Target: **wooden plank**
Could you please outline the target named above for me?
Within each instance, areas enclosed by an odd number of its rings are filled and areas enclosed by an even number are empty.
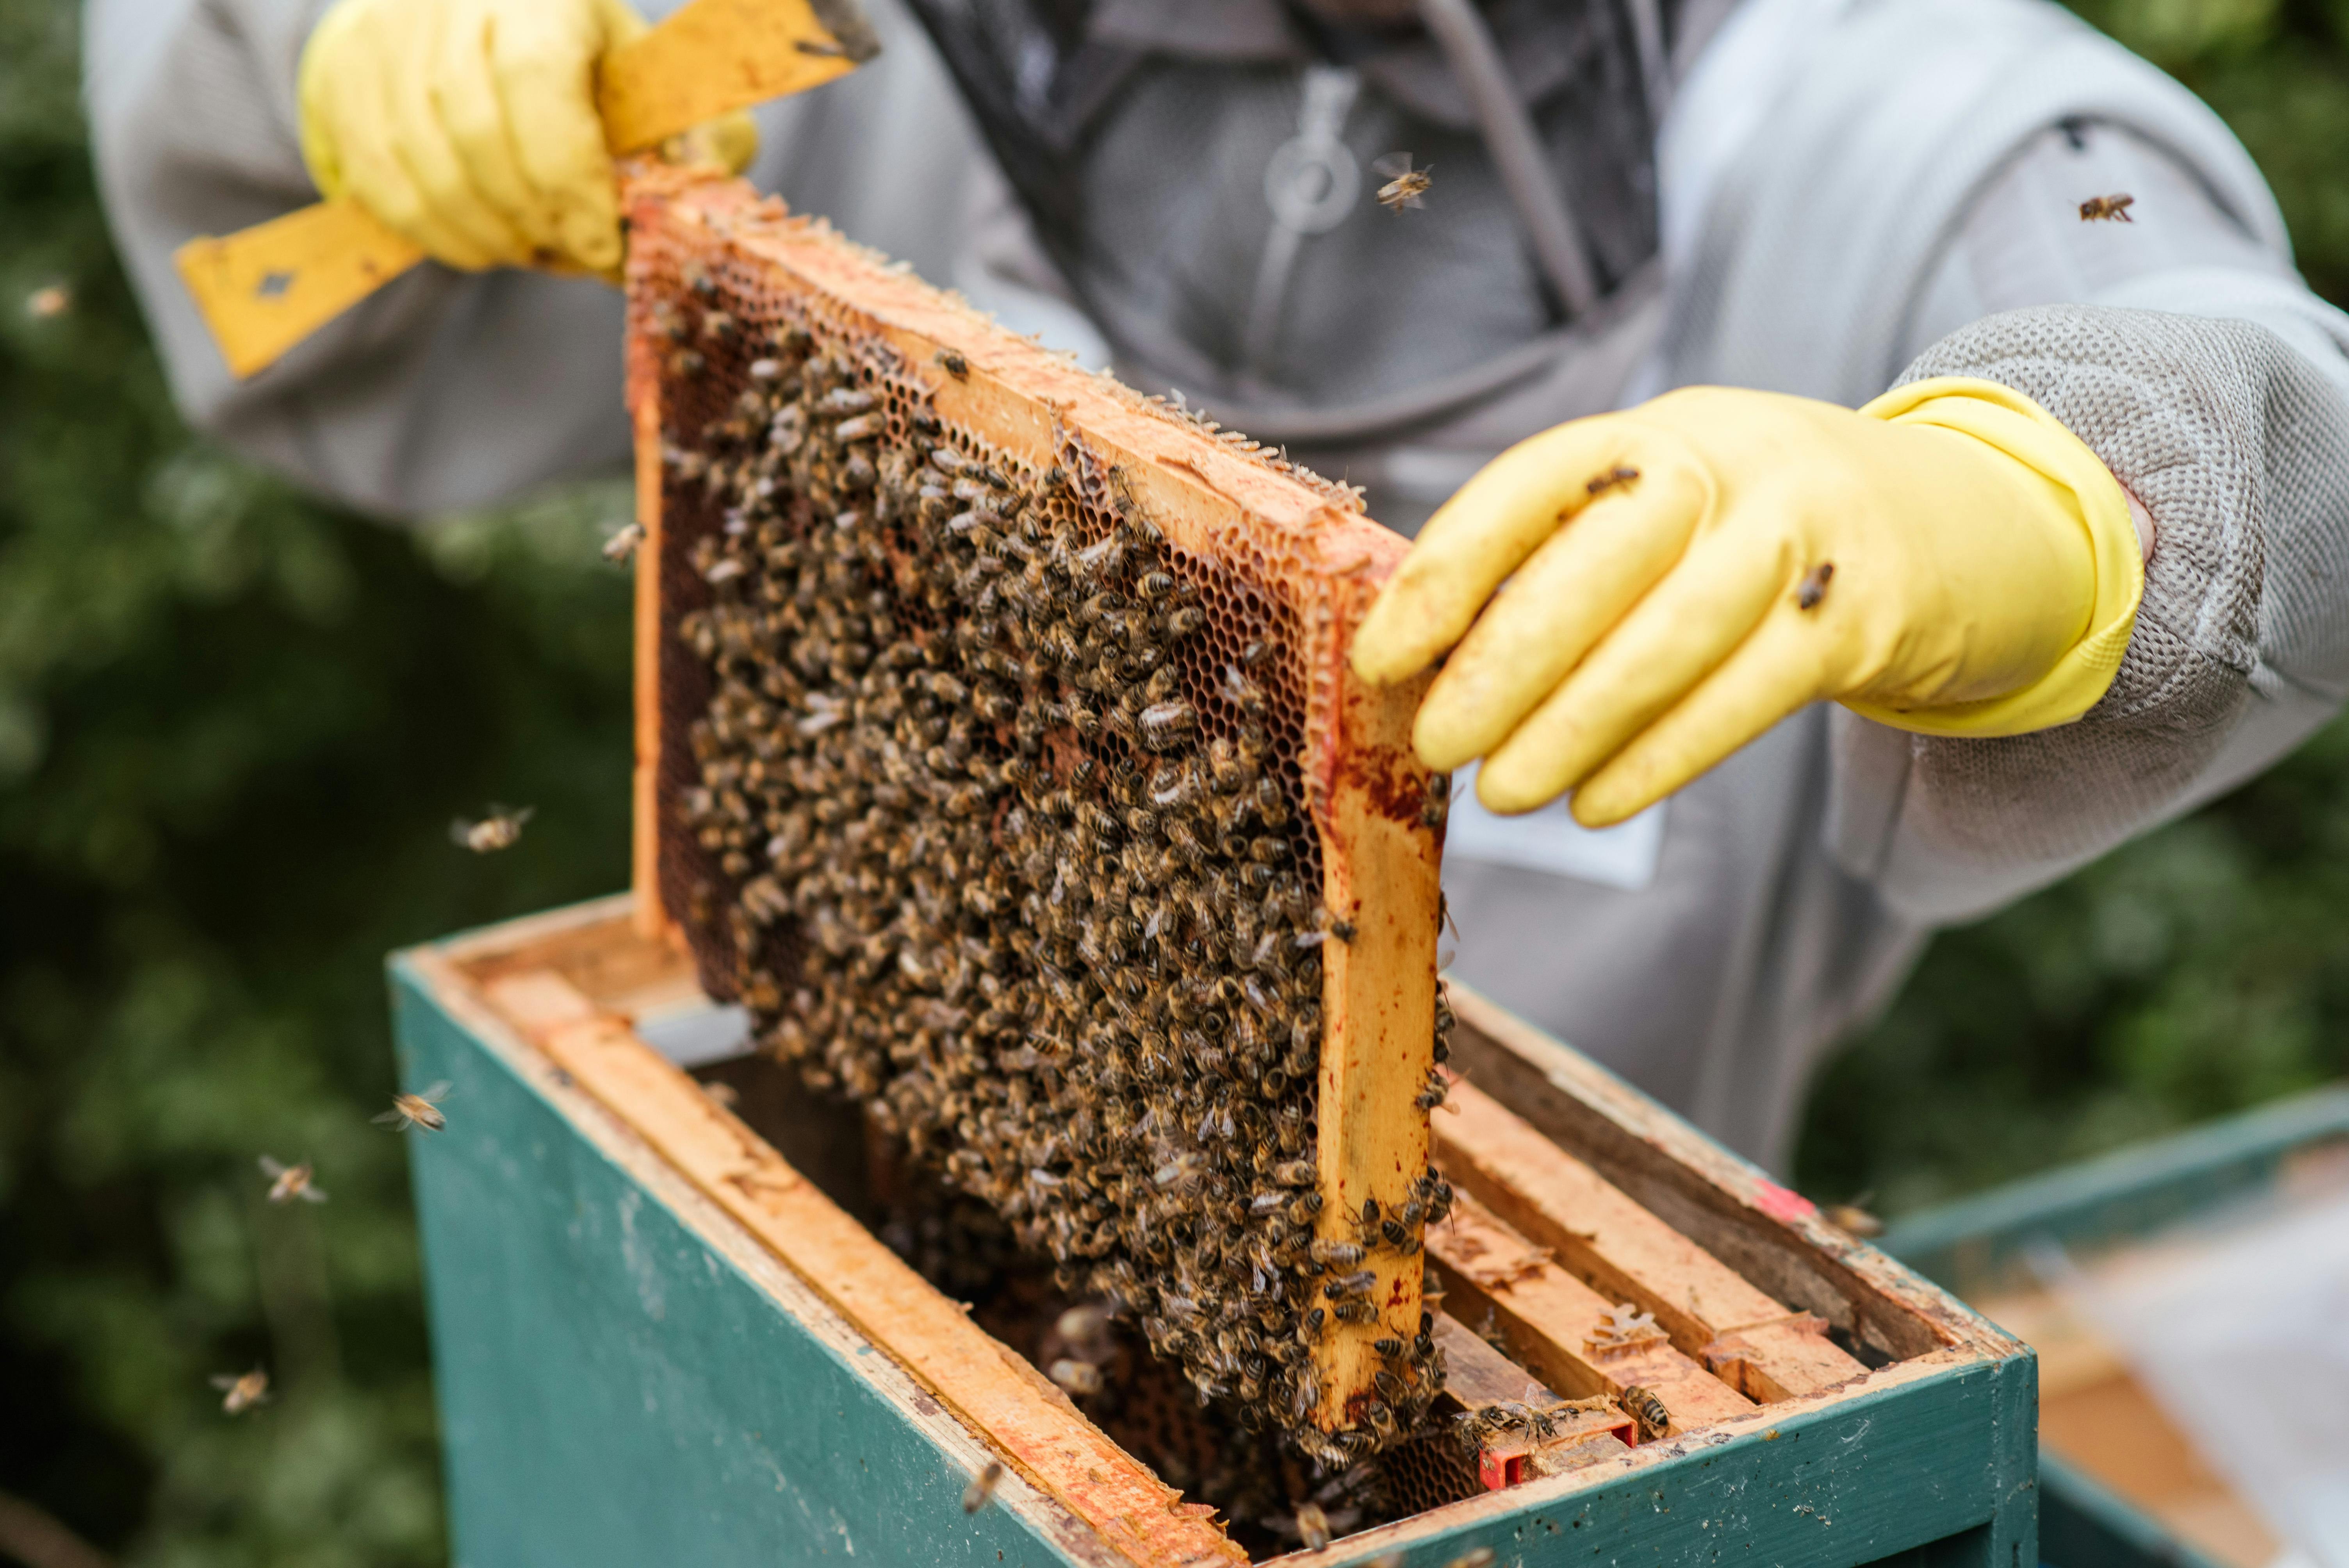
[[[1409,755],[1410,710],[1353,687],[1341,706],[1340,748],[1373,765],[1347,769],[1332,781],[1324,841],[1325,904],[1355,929],[1351,939],[1323,942],[1324,1036],[1320,1053],[1317,1151],[1325,1205],[1316,1229],[1328,1241],[1354,1242],[1366,1199],[1388,1215],[1402,1210],[1429,1161],[1429,1116],[1415,1104],[1433,1068],[1439,853],[1416,815],[1418,796],[1391,759]],[[1372,1376],[1384,1364],[1372,1346],[1384,1334],[1413,1337],[1419,1326],[1423,1265],[1420,1256],[1381,1245],[1361,1265],[1375,1273],[1373,1322],[1338,1326],[1316,1349],[1328,1397],[1318,1418],[1323,1426],[1364,1424],[1361,1406],[1374,1396]],[[1413,814],[1398,822],[1390,803],[1401,792]]]
[[[1628,1195],[1465,1079],[1454,1082],[1448,1102],[1459,1113],[1437,1118],[1438,1161],[1450,1180],[1610,1302],[1631,1302],[1652,1314],[1676,1346],[1711,1367],[1749,1397],[1763,1401],[1814,1392],[1864,1371],[1862,1365],[1825,1338],[1825,1319],[1789,1310],[1630,1199]]]
[[[623,1119],[694,1186],[749,1230],[958,1416],[991,1439],[1031,1481],[1143,1563],[1246,1563],[1246,1554],[1148,1470],[1097,1429],[1033,1367],[974,1325],[961,1310],[820,1191],[695,1083],[551,970],[507,975],[483,987],[490,1005],[593,1096]]]
[[[1826,1338],[1825,1319],[1805,1313],[1775,1323],[1758,1325],[1724,1335],[1702,1347],[1697,1358],[1723,1381],[1757,1403],[1775,1403],[1833,1388],[1863,1373],[1866,1367]]]
[[[657,384],[647,381],[629,404],[635,436],[636,517],[647,534],[636,552],[633,612],[633,730],[631,881],[636,927],[646,938],[667,940],[671,923],[663,906],[659,878],[659,782],[663,741],[659,681],[663,658],[661,586],[663,552],[661,413]]]
[[[1433,1338],[1444,1355],[1445,1385],[1433,1408],[1445,1421],[1489,1405],[1520,1404],[1542,1414],[1552,1423],[1547,1438],[1515,1431],[1486,1438],[1479,1446],[1477,1471],[1488,1491],[1594,1463],[1638,1442],[1637,1423],[1617,1405],[1599,1398],[1572,1402],[1542,1384],[1447,1313],[1435,1315]]]
[[[1612,1347],[1608,1328],[1615,1306],[1468,1196],[1458,1195],[1448,1221],[1429,1230],[1426,1250],[1442,1273],[1447,1311],[1474,1330],[1495,1332],[1506,1342],[1508,1356],[1552,1388],[1574,1397],[1619,1396],[1636,1386],[1655,1393],[1671,1417],[1668,1436],[1753,1410],[1750,1401],[1669,1343],[1661,1332]]]
[[[1640,1205],[1779,1302],[1817,1314],[1885,1356],[1905,1360],[1954,1346],[1993,1359],[2024,1356],[2026,1347],[1949,1295],[1818,1217],[1815,1205],[1712,1140],[1603,1068],[1454,980],[1446,989],[1458,1023],[1452,1038],[1454,1065],[1544,1135],[1574,1152]]]

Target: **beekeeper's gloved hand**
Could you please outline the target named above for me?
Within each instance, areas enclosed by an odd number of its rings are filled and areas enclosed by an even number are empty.
[[[1832,698],[1880,723],[1936,735],[2002,737],[2063,724],[2081,716],[2108,687],[2127,647],[2143,586],[2143,553],[2127,495],[2095,454],[2028,398],[1995,383],[1949,377],[1901,387],[1857,412],[1786,395],[1702,387],[1672,393],[1622,413],[1572,421],[1518,444],[1479,472],[1433,516],[1357,633],[1351,659],[1362,677],[1383,684],[1413,675],[1452,650],[1417,715],[1414,746],[1428,766],[1448,769],[1482,756],[1478,796],[1495,811],[1525,812],[1571,789],[1576,819],[1594,828],[1621,820],[1675,790],[1806,703]]]
[[[304,50],[297,84],[304,158],[323,195],[354,197],[377,218],[445,263],[468,271],[515,264],[616,276],[622,254],[616,189],[595,101],[596,70],[606,54],[647,32],[647,25],[624,0],[341,0],[317,24]],[[747,116],[736,114],[698,130],[697,152],[740,170],[756,151],[756,132]]]

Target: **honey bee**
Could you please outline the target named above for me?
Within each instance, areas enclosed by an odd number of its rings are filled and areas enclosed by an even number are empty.
[[[647,538],[647,531],[641,523],[631,521],[611,535],[601,547],[602,555],[607,562],[623,562],[630,560]]]
[[[315,1185],[313,1166],[307,1161],[289,1167],[264,1153],[258,1160],[259,1170],[272,1181],[266,1198],[274,1205],[295,1200],[315,1203],[326,1202],[328,1195]]]
[[[26,307],[27,315],[36,319],[52,319],[62,315],[72,308],[73,297],[70,288],[63,284],[51,284],[36,289],[26,297]]]
[[[933,360],[957,382],[965,381],[968,378],[969,367],[965,356],[953,349],[942,347],[934,354]]]
[[[1099,1367],[1092,1363],[1062,1357],[1052,1362],[1048,1370],[1048,1377],[1071,1395],[1081,1398],[1100,1393],[1103,1387],[1103,1379]]]
[[[1308,1553],[1318,1553],[1327,1549],[1331,1540],[1330,1522],[1323,1509],[1314,1502],[1309,1501],[1299,1504],[1296,1510],[1295,1523]]]
[[[1411,154],[1406,151],[1384,155],[1373,162],[1373,171],[1386,181],[1377,191],[1377,199],[1381,204],[1398,215],[1407,208],[1415,209],[1423,207],[1423,199],[1432,187],[1432,165],[1414,170]]]
[[[1099,1304],[1087,1303],[1064,1310],[1056,1320],[1055,1328],[1061,1337],[1072,1345],[1091,1346],[1102,1343],[1110,1329],[1111,1316],[1108,1308]]]
[[[1835,572],[1833,562],[1823,562],[1810,569],[1800,581],[1795,594],[1796,606],[1805,613],[1816,609],[1824,599]]]
[[[1645,1439],[1652,1441],[1663,1437],[1670,1429],[1671,1419],[1669,1410],[1652,1391],[1641,1386],[1634,1385],[1625,1387],[1617,1397],[1617,1401],[1625,1413],[1632,1417]]]
[[[417,1127],[428,1131],[443,1130],[448,1123],[437,1102],[447,1097],[451,1087],[448,1081],[440,1079],[419,1093],[399,1092],[394,1095],[390,1109],[373,1118],[374,1123],[402,1131]]]
[[[1865,1240],[1883,1234],[1885,1225],[1882,1220],[1856,1202],[1825,1205],[1821,1211],[1821,1218],[1855,1237]]]
[[[2134,222],[2127,210],[2134,204],[2134,197],[2125,192],[2088,198],[2079,204],[2079,216],[2084,221],[2116,221],[2124,222]]]
[[[234,1416],[270,1400],[269,1376],[264,1369],[255,1368],[241,1375],[220,1374],[212,1376],[209,1380],[212,1387],[223,1391],[222,1408],[228,1415]]]
[[[1640,478],[1640,469],[1627,465],[1617,464],[1587,481],[1585,488],[1589,496],[1596,498],[1613,489],[1628,487]]]
[[[510,848],[518,841],[524,825],[534,813],[534,806],[516,810],[492,803],[487,816],[472,822],[460,818],[452,821],[450,831],[452,843],[476,853],[489,853]]]
[[[961,1506],[965,1514],[975,1514],[988,1505],[1005,1473],[1005,1466],[999,1461],[990,1460],[972,1478],[962,1494]]]

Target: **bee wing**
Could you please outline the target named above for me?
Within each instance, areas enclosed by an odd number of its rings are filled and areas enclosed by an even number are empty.
[[[442,1079],[435,1082],[423,1090],[419,1097],[428,1102],[436,1104],[449,1098],[453,1087],[450,1080]]]
[[[264,1154],[258,1157],[257,1164],[262,1172],[273,1181],[285,1173],[287,1167],[269,1155]]]
[[[315,1186],[305,1187],[299,1195],[303,1201],[314,1203],[323,1203],[328,1201],[328,1195],[325,1191]]]
[[[378,1125],[390,1126],[399,1124],[408,1119],[406,1113],[395,1108],[376,1115],[370,1119],[371,1122]]]
[[[1373,172],[1386,180],[1397,179],[1412,171],[1412,155],[1407,151],[1399,151],[1383,155],[1373,161],[1371,166]]]
[[[511,820],[517,829],[532,819],[535,811],[535,806],[526,806],[511,813]]]
[[[451,820],[449,830],[450,839],[456,846],[470,848],[470,839],[475,824],[461,817]]]

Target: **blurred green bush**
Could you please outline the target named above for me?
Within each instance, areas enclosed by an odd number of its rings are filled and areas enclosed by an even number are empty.
[[[191,438],[173,416],[98,213],[77,98],[77,8],[67,0],[0,0],[0,1490],[37,1501],[100,1545],[148,1564],[376,1565],[444,1562],[437,1447],[403,1138],[368,1124],[393,1088],[381,958],[393,945],[622,887],[627,872],[629,579],[596,552],[629,506],[622,486],[593,487],[413,537],[314,504]],[[449,821],[495,799],[539,807],[516,850],[476,858],[450,844]],[[327,1204],[268,1207],[256,1159],[315,1160]],[[232,1420],[206,1378],[263,1365],[276,1377],[276,1403]],[[58,284],[70,306],[41,315],[27,302]]]
[[[309,502],[189,437],[173,417],[98,215],[76,97],[76,11],[69,0],[0,0],[0,1483],[132,1562],[162,1565],[426,1563],[444,1560],[435,1439],[402,1140],[367,1123],[392,1088],[379,961],[393,945],[620,887],[626,873],[627,591],[595,547],[627,507],[618,486],[593,486],[409,536]],[[2336,727],[2272,776],[1994,921],[1943,938],[1889,1017],[1830,1067],[1815,1100],[1799,1166],[1809,1190],[1901,1208],[2301,1087],[2349,1067],[2349,730]],[[2093,17],[2185,77],[2231,118],[2276,181],[2313,280],[2349,298],[2349,11],[2267,0],[2119,0]],[[496,799],[540,808],[516,851],[476,859],[447,844],[449,820]],[[316,1160],[329,1204],[270,1209],[254,1159]],[[279,1401],[232,1420],[205,1379],[262,1364],[274,1373]],[[70,307],[40,315],[26,302],[60,284]]]

